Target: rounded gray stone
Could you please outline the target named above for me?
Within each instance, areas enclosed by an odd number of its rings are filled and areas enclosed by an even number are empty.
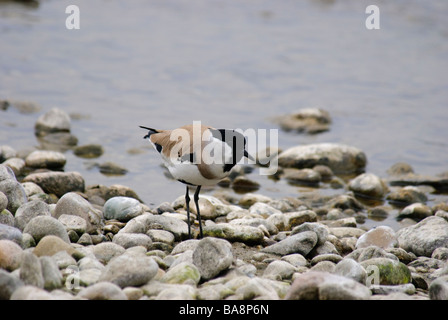
[[[50,216],[37,216],[30,220],[24,229],[24,233],[28,233],[34,238],[37,244],[43,237],[48,235],[52,235],[56,236],[60,238],[65,242],[70,243],[70,241],[66,230],[63,224],[56,219]]]
[[[114,197],[106,201],[104,208],[104,215],[105,219],[115,219],[124,222],[128,221],[143,213],[143,208],[139,201],[133,198],[127,197],[122,197]]]
[[[221,239],[208,237],[200,240],[193,252],[193,263],[198,269],[203,279],[211,279],[230,266],[233,260],[232,248],[230,243],[223,239]]]

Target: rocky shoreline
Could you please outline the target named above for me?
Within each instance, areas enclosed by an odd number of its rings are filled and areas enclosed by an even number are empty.
[[[0,299],[180,299],[184,300],[311,299],[329,300],[334,299],[448,299],[448,204],[446,200],[428,205],[431,192],[447,192],[448,176],[426,177],[415,174],[408,164],[397,164],[391,167],[388,180],[364,171],[367,159],[362,150],[349,146],[325,143],[271,151],[281,167],[275,177],[293,183],[345,191],[337,196],[319,196],[274,199],[256,192],[258,185],[247,177],[243,167],[236,167],[230,178],[221,185],[247,191],[238,197],[232,192],[221,192],[200,197],[201,215],[204,221],[204,239],[188,239],[184,196],[149,208],[129,186],[86,185],[81,173],[64,171],[66,160],[63,151],[37,150],[23,154],[6,145],[0,148]],[[62,110],[54,109],[37,119],[35,128],[37,138],[49,141],[74,141],[70,134],[70,118]],[[385,200],[399,208],[400,229],[381,226],[369,229],[363,226],[365,218],[390,216],[391,208],[382,204]],[[93,146],[85,151],[86,156],[102,154],[101,146]],[[341,174],[352,174],[348,181],[341,178]]]

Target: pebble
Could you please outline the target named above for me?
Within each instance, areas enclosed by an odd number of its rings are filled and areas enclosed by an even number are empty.
[[[270,205],[266,203],[258,202],[249,207],[249,213],[259,215],[264,218],[266,218],[274,214],[280,214],[283,212],[279,210],[274,208]]]
[[[398,240],[394,230],[392,228],[385,226],[379,226],[372,229],[365,233],[360,236],[356,243],[356,248],[365,248],[371,246],[375,246],[380,247],[385,249],[390,248],[398,247]]]
[[[317,187],[322,179],[320,173],[312,169],[306,168],[304,169],[286,169],[281,177],[283,178],[293,185],[301,185],[312,186]]]
[[[22,256],[23,250],[18,244],[10,240],[0,240],[0,269],[4,269],[8,271],[13,271],[19,268],[22,260]]]
[[[82,254],[74,248],[66,241],[62,240],[61,238],[54,235],[45,235],[39,242],[36,246],[33,251],[34,254],[39,257],[44,256],[51,256],[60,251],[66,251],[70,255],[76,257],[80,257]]]
[[[55,298],[52,294],[47,291],[46,291],[41,288],[31,285],[23,285],[25,286],[21,286],[16,290],[14,292],[9,299],[14,300],[55,300]]]
[[[22,232],[17,228],[3,224],[0,224],[0,240],[10,240],[20,245],[22,244]]]
[[[129,187],[117,184],[112,185],[106,189],[104,197],[107,200],[113,197],[122,196],[127,197],[134,198],[142,202],[138,196],[135,192],[135,191],[130,188]]]
[[[61,169],[65,166],[67,160],[64,154],[56,151],[37,150],[32,152],[27,156],[25,160],[26,166],[33,168],[50,169],[54,170]]]
[[[105,175],[123,175],[127,173],[129,171],[128,170],[121,166],[113,162],[108,161],[108,162],[103,163],[98,166],[101,173]]]
[[[355,194],[366,197],[371,198],[378,199],[382,199],[388,191],[386,184],[377,176],[373,174],[369,173],[364,173],[351,180],[348,186],[349,190],[353,191]]]
[[[272,199],[272,198],[259,194],[248,192],[250,193],[245,193],[240,199],[238,203],[240,206],[248,208],[249,207],[257,203],[268,203],[273,200]]]
[[[22,184],[23,189],[24,188],[26,195],[29,199],[31,197],[34,195],[43,194],[44,192],[41,187],[36,184],[32,182],[25,182],[23,183]]]
[[[188,237],[188,227],[187,223],[179,219],[162,215],[142,214],[130,220],[123,229],[120,230],[119,233],[146,233],[150,229],[164,230],[172,233],[177,241],[184,239]]]
[[[231,207],[223,203],[222,201],[215,197],[207,195],[201,195],[198,202],[201,215],[202,219],[210,219],[214,220],[218,217],[226,215],[231,211]],[[195,214],[197,213],[193,198],[190,201],[190,210]]]
[[[122,290],[125,295],[126,295],[128,301],[129,300],[139,300],[143,295],[143,290],[141,290],[140,288],[128,287],[127,287]]]
[[[28,200],[25,192],[21,184],[14,178],[8,178],[3,180],[0,179],[0,191],[6,196],[8,201],[7,204],[7,210],[14,214],[18,208]],[[12,169],[7,168],[10,170]]]
[[[310,271],[303,274],[298,275],[289,289],[285,299],[289,300],[362,300],[369,299],[371,295],[371,291],[367,287],[352,279],[326,272]]]
[[[198,269],[202,279],[211,279],[230,266],[233,260],[232,247],[228,241],[221,239],[208,237],[199,241],[193,252],[193,263]]]
[[[2,212],[2,211],[7,209],[8,203],[8,199],[6,195],[2,192],[0,192],[0,212]]]
[[[15,223],[14,220],[14,216],[6,209],[4,209],[4,210],[0,212],[0,224],[4,225],[5,226],[14,227]],[[1,239],[1,235],[0,237]]]
[[[146,233],[151,239],[154,242],[161,242],[166,243],[173,246],[175,239],[174,235],[170,232],[163,230],[148,230]],[[183,243],[185,242],[180,242]]]
[[[266,268],[263,273],[263,277],[275,280],[279,280],[279,281],[291,279],[293,275],[296,271],[296,268],[291,264],[286,261],[279,260],[275,260],[268,264]]]
[[[101,145],[95,144],[87,144],[89,145],[78,146],[73,149],[73,152],[76,156],[84,158],[95,158],[99,157],[104,153],[104,149]]]
[[[104,219],[115,219],[122,222],[126,222],[135,217],[143,213],[143,208],[139,201],[133,198],[128,197],[124,197],[114,197],[107,200],[103,207],[104,215]]]
[[[415,293],[416,289],[414,285],[410,283],[406,284],[396,285],[372,285],[370,288],[373,294],[377,294],[388,295],[394,293],[402,293],[410,295],[412,295]]]
[[[431,216],[424,219],[418,223],[412,226],[403,228],[397,231],[399,246],[405,250],[412,252],[418,256],[423,256],[430,257],[435,249],[442,247],[448,247],[448,221],[440,217],[435,216]]]
[[[150,249],[153,242],[149,236],[145,234],[129,233],[117,233],[113,238],[113,243],[115,243],[121,246],[126,249],[131,247],[138,246],[142,246],[146,248],[146,249]]]
[[[303,210],[301,211],[297,211],[284,213],[285,218],[286,216],[287,222],[287,228],[290,230],[297,226],[307,222],[313,222],[317,221],[317,215],[314,211],[310,210]]]
[[[155,298],[155,300],[195,300],[197,296],[197,289],[194,287],[190,285],[167,284],[168,287],[166,287],[162,290],[159,293]]]
[[[31,235],[37,243],[44,237],[49,235],[53,235],[59,237],[65,242],[70,243],[70,241],[66,230],[64,226],[61,222],[54,218],[50,216],[38,216],[31,219],[26,225],[23,232]]]
[[[303,108],[292,114],[281,116],[276,119],[282,129],[286,131],[292,131],[304,132],[310,134],[314,134],[330,130],[331,117],[327,111],[319,108]]]
[[[44,256],[39,258],[42,270],[42,274],[44,281],[44,289],[50,291],[62,287],[62,275],[56,262],[52,257]]]
[[[204,236],[214,237],[221,238],[225,239],[231,242],[242,242],[246,244],[252,245],[259,244],[263,241],[264,235],[260,228],[244,225],[238,225],[227,223],[217,223],[219,224],[206,225],[203,229]]]
[[[329,229],[331,234],[332,234],[339,238],[348,237],[354,237],[358,238],[363,235],[366,231],[363,230],[358,228],[350,227],[335,227]]]
[[[193,264],[188,262],[182,262],[177,264],[169,269],[162,277],[160,281],[171,284],[184,284],[197,285],[201,278],[201,274],[197,267]]]
[[[366,156],[360,149],[354,147],[341,144],[331,143],[316,143],[318,144],[302,145],[290,148],[280,153],[277,158],[278,164],[280,167],[301,169],[306,168],[313,167],[317,165],[323,165],[327,166],[335,173],[352,173],[361,170],[365,167],[367,161]]]
[[[3,162],[11,158],[13,158],[17,156],[17,153],[15,149],[10,146],[6,145],[1,145],[0,148],[0,162],[4,163]]]
[[[329,233],[329,228],[319,223],[309,222],[305,222],[293,228],[291,232],[291,235],[306,231],[311,231],[315,232],[318,238],[317,245],[322,245],[327,241]]]
[[[72,231],[76,232],[77,234],[81,235],[85,233],[87,229],[87,224],[86,220],[81,217],[75,215],[63,214],[59,216],[58,221],[62,223],[62,224],[65,228],[67,232]]]
[[[9,159],[3,162],[2,164],[10,168],[11,168],[15,175],[15,176],[19,176],[22,175],[23,172],[26,164],[24,160],[20,158],[9,158]]]
[[[278,230],[276,226],[272,223],[264,219],[259,218],[255,218],[249,219],[245,218],[247,219],[235,219],[230,221],[229,224],[234,225],[244,226],[261,227],[265,228],[266,231],[267,229],[268,235],[274,235],[278,233]]]
[[[260,184],[257,182],[250,179],[245,176],[237,176],[232,182],[232,189],[236,192],[250,192],[258,190],[260,188]]]
[[[125,253],[113,258],[108,262],[99,280],[100,281],[107,281],[115,284],[122,288],[130,286],[140,286],[145,284],[153,278],[158,273],[158,265],[152,257],[148,257],[144,254],[133,254]]]
[[[374,258],[387,258],[393,260],[399,261],[399,259],[393,254],[388,252],[382,248],[375,246],[370,246],[365,248],[361,248],[354,250],[346,256],[346,258],[350,258],[360,262]]]
[[[359,263],[352,259],[348,258],[344,258],[336,264],[334,271],[334,274],[346,277],[346,278],[350,278],[362,284],[365,284],[367,274],[365,270]]]
[[[272,281],[269,279],[264,279],[257,277],[256,278],[250,279],[243,285],[239,287],[235,290],[235,295],[240,299],[247,300],[251,299],[270,300],[279,300],[280,297],[275,289],[269,281]]]
[[[16,227],[23,231],[26,225],[34,218],[38,216],[51,216],[49,205],[44,202],[39,200],[34,200],[23,204],[17,210],[15,214],[15,223]]]
[[[419,221],[423,219],[432,215],[433,214],[431,208],[421,203],[414,203],[410,205],[409,205],[402,209],[397,218],[400,219],[410,218]]]
[[[32,252],[24,251],[21,258],[20,273],[20,279],[27,285],[31,285],[40,288],[44,288],[44,279],[42,273],[42,268],[39,259]]]
[[[336,264],[342,260],[343,258],[338,254],[330,253],[326,253],[328,254],[320,254],[312,258],[310,262],[311,265],[315,265],[323,261],[328,261],[333,263]]]
[[[298,253],[304,256],[306,256],[314,247],[317,244],[318,238],[315,232],[309,231],[305,231],[294,235],[292,235],[281,241],[266,247],[261,250],[263,252],[276,254],[282,256],[294,253]]]
[[[95,245],[93,248],[93,253],[94,255],[101,263],[106,264],[113,258],[122,255],[125,251],[125,249],[121,246],[115,243],[111,242],[105,242]]]
[[[10,273],[0,268],[0,299],[3,300],[9,300],[15,291],[16,292],[20,287],[24,286],[24,284],[22,280]]]
[[[94,300],[127,300],[127,296],[119,286],[113,283],[104,281],[105,282],[99,282],[81,290],[77,295],[77,297],[85,299]]]
[[[37,120],[35,124],[35,132],[37,136],[43,136],[49,133],[60,132],[70,132],[71,124],[69,115],[64,111],[58,108],[53,108],[41,116]]]
[[[429,298],[432,300],[448,300],[448,276],[446,276],[436,279],[430,284],[429,289]]]
[[[76,191],[83,192],[85,187],[84,178],[77,172],[60,172],[53,171],[47,172],[34,173],[27,176],[23,179],[23,182],[33,182],[40,186],[44,191],[49,194],[54,193],[57,197],[61,197],[67,193]],[[1,185],[0,188],[1,191]]]
[[[95,208],[85,199],[80,195],[74,192],[68,192],[61,197],[58,201],[55,208],[54,213],[54,217],[58,219],[63,215],[70,215],[79,217],[85,220],[86,224],[86,232],[91,233],[96,232],[96,230],[100,228],[102,221],[103,215],[101,211]]]
[[[66,251],[62,250],[57,252],[51,256],[56,263],[59,269],[64,269],[70,266],[76,265],[76,260]]]
[[[414,173],[414,171],[411,165],[407,163],[403,162],[398,162],[391,166],[387,171],[388,174],[392,176],[396,176],[405,175],[410,173]]]
[[[297,253],[293,253],[293,254],[286,255],[281,258],[281,260],[283,260],[289,263],[295,267],[306,267],[310,264],[309,263],[303,255]]]
[[[375,277],[375,272],[378,271],[379,272],[378,277],[379,283],[372,283],[374,284],[389,285],[393,285],[406,284],[411,282],[411,273],[408,267],[399,261],[386,258],[373,258],[360,262],[361,266],[367,270],[369,277],[373,271],[373,277]]]
[[[422,203],[426,203],[428,200],[427,196],[415,186],[407,186],[397,191],[394,191],[388,194],[386,198],[390,203],[403,206],[418,202]]]
[[[52,133],[47,133],[41,136],[37,136],[37,139],[40,144],[39,148],[45,150],[53,150],[64,153],[76,146],[78,143],[78,138],[68,132],[54,132]]]

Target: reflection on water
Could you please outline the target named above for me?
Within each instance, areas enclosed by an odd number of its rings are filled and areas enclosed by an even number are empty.
[[[41,111],[24,114],[13,108],[0,112],[0,144],[8,144],[18,149],[40,146],[32,131],[37,116],[53,107],[59,107],[76,116],[72,121],[72,132],[81,144],[100,143],[105,149],[100,162],[112,161],[126,167],[130,173],[119,177],[105,177],[68,151],[66,169],[80,171],[89,184],[100,183],[108,185],[116,183],[130,186],[149,204],[173,200],[183,192],[183,186],[164,178],[158,158],[143,139],[139,125],[171,129],[197,120],[216,127],[241,128],[277,128],[269,119],[307,107],[321,107],[333,116],[330,131],[316,135],[279,132],[280,148],[314,142],[337,142],[355,146],[363,150],[368,158],[367,171],[384,177],[387,168],[399,161],[409,162],[418,173],[433,175],[448,170],[447,142],[448,56],[447,25],[448,3],[440,1],[381,1],[377,3],[381,11],[381,29],[368,31],[365,27],[367,1],[173,1],[77,1],[81,14],[81,30],[66,30],[65,25],[67,1],[48,0],[32,6],[2,1],[0,5],[0,42],[2,50],[0,61],[0,98],[30,102],[40,105]],[[273,196],[296,195],[304,190],[281,181],[276,182],[257,175],[256,171],[250,177],[263,184],[260,192]],[[137,149],[142,152],[127,152]]]

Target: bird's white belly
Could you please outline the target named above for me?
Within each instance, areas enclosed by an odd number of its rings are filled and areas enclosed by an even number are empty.
[[[169,171],[173,177],[177,180],[194,185],[203,186],[210,185],[214,185],[228,175],[223,173],[215,179],[208,179],[202,176],[197,166],[188,162],[183,163],[165,163]]]

